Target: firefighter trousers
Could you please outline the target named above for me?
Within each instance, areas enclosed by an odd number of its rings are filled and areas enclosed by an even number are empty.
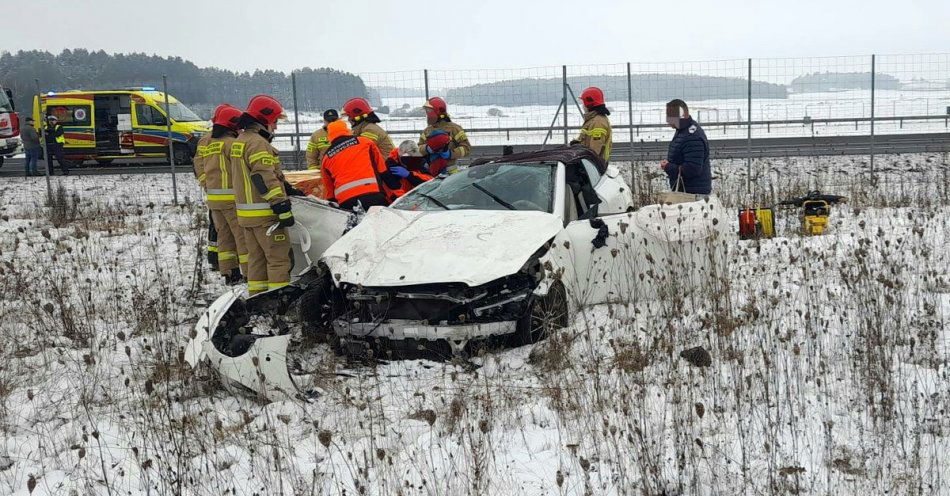
[[[242,274],[247,274],[248,251],[245,243],[244,228],[239,227],[235,209],[214,209],[210,210],[217,237],[217,251],[219,270],[223,275],[229,275],[233,269],[240,266]]]
[[[291,258],[291,245],[286,229],[282,228],[275,229],[269,237],[266,232],[270,226],[265,226],[243,228],[248,252],[248,270],[247,274],[249,294],[253,295],[271,289],[279,288],[289,284],[292,265]]]

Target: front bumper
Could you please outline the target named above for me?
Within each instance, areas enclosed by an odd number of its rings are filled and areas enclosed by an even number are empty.
[[[411,339],[433,341],[444,340],[450,342],[462,342],[475,339],[506,335],[517,331],[517,320],[481,323],[441,325],[430,325],[413,321],[392,320],[380,323],[352,322],[337,320],[332,324],[336,335],[342,338],[384,338],[397,341]]]
[[[20,139],[15,137],[13,138],[0,138],[0,155],[10,155],[14,154],[20,145]]]

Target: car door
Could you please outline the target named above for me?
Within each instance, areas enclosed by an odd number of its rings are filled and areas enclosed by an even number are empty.
[[[136,154],[167,154],[167,127],[165,115],[160,110],[140,98],[135,100],[134,109],[134,142]]]
[[[592,305],[606,303],[629,301],[637,297],[638,287],[635,276],[643,271],[642,262],[636,255],[638,251],[637,241],[632,232],[633,213],[623,213],[573,221],[568,224],[563,233],[564,240],[570,243],[570,254],[566,257],[573,268],[573,274],[577,303],[581,305]]]

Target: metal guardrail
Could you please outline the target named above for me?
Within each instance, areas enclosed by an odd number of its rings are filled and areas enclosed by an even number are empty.
[[[766,158],[806,156],[864,155],[870,153],[871,135],[855,136],[761,138],[754,141],[750,152],[747,140],[743,138],[710,140],[710,151],[713,159]],[[875,135],[873,142],[875,153],[884,154],[913,153],[929,152],[934,153],[950,153],[950,132],[885,135]],[[656,161],[666,158],[668,143],[664,141],[642,141],[633,143],[615,143],[613,149],[613,160]],[[76,169],[74,173],[85,174],[149,173],[169,172],[167,165],[118,166],[123,163],[142,163],[141,160],[125,162],[116,159],[114,165]],[[471,158],[502,156],[503,145],[473,146]],[[9,159],[0,170],[0,176],[20,176],[23,172],[23,159]],[[293,169],[295,151],[281,151],[281,157],[286,169]],[[512,145],[514,153],[538,150],[542,145]],[[177,172],[191,172],[191,166],[176,167]],[[306,167],[301,158],[298,168]]]
[[[871,117],[844,117],[840,118],[798,119],[751,121],[752,127],[791,125],[799,124],[804,125],[871,122]],[[466,128],[466,133],[533,132],[549,132],[562,131],[565,126],[558,125],[551,127],[532,126],[524,127],[518,127]],[[950,114],[941,115],[903,116],[875,117],[874,122],[935,121],[944,121],[946,126],[950,128]],[[626,130],[632,128],[636,131],[642,129],[663,129],[669,126],[664,123],[655,123],[653,124],[618,124],[614,126],[614,130]],[[702,122],[701,125],[705,128],[740,127],[746,127],[750,125],[750,121],[722,121],[718,122]],[[388,134],[401,136],[405,135],[418,136],[423,130],[387,130]],[[310,136],[310,132],[293,133],[277,133],[276,137],[290,138],[299,137],[305,138]],[[568,126],[567,130],[579,130],[582,126]]]

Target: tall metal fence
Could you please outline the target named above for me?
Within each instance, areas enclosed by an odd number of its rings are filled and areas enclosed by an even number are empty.
[[[566,143],[576,135],[583,113],[577,97],[589,85],[604,89],[613,129],[614,161],[647,161],[663,159],[664,145],[672,133],[665,125],[665,103],[674,97],[687,101],[691,115],[701,123],[712,143],[714,156],[745,159],[750,190],[759,157],[802,154],[868,154],[872,174],[875,154],[922,149],[935,142],[939,151],[950,145],[950,54],[919,54],[724,60],[685,62],[636,62],[613,64],[556,66],[489,70],[418,70],[348,73],[306,70],[286,74],[274,72],[234,78],[212,87],[193,81],[167,80],[168,90],[206,119],[215,104],[225,101],[241,107],[254,94],[272,94],[282,101],[291,119],[280,126],[275,144],[286,155],[284,162],[289,169],[306,167],[303,155],[309,135],[323,124],[321,114],[328,108],[339,108],[350,97],[363,96],[370,100],[394,141],[417,138],[426,121],[421,108],[427,96],[443,96],[453,120],[465,127],[477,153],[499,154],[502,146],[537,147]],[[162,87],[162,81],[129,81],[130,85]],[[40,91],[57,90],[41,86]]]

